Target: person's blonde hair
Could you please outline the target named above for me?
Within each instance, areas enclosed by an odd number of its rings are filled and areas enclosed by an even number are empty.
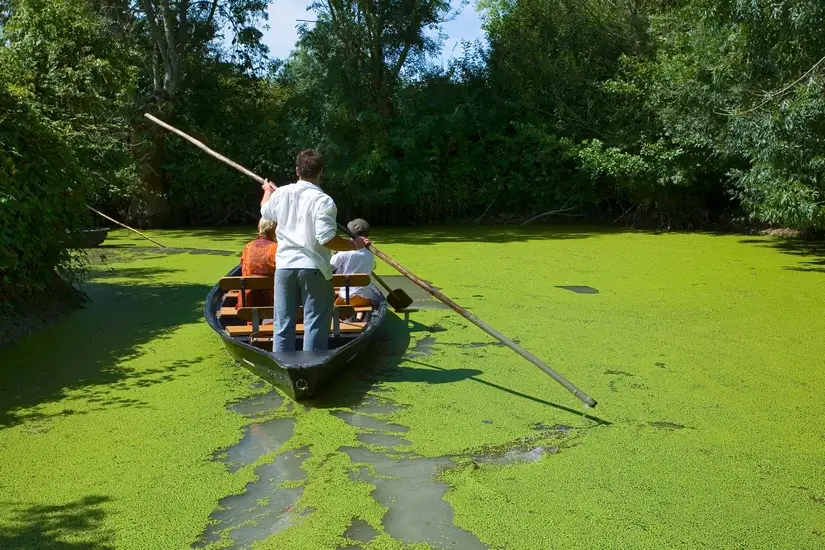
[[[258,229],[259,235],[263,235],[271,238],[274,240],[275,236],[276,222],[272,220],[261,219],[259,222]]]

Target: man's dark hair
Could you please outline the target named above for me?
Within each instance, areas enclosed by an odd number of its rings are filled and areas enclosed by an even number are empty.
[[[302,151],[297,155],[296,164],[297,173],[300,178],[309,179],[313,179],[318,176],[325,166],[324,158],[321,154],[311,149],[307,149]]]

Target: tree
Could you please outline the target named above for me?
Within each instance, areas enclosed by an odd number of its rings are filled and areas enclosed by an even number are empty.
[[[440,27],[449,12],[451,4],[446,0],[327,0],[311,4],[320,19],[313,30],[304,32],[301,43],[323,63],[332,63],[341,69],[328,73],[336,80],[328,83],[353,84],[359,88],[366,83],[369,101],[383,118],[392,113],[392,98],[404,69],[411,60],[420,62],[425,54],[437,50],[438,44],[424,35],[424,29]],[[361,79],[360,75],[365,75],[365,82]]]
[[[313,4],[318,20],[313,29],[303,28],[297,50],[285,65],[281,80],[293,93],[288,107],[293,114],[291,122],[292,150],[308,146],[322,147],[332,163],[330,173],[337,196],[346,206],[390,203],[403,171],[391,145],[394,122],[399,115],[396,106],[399,92],[413,75],[423,73],[426,54],[438,49],[438,42],[425,36],[425,29],[437,28],[448,15],[449,3],[445,0],[377,0],[369,2],[346,0],[330,0]]]
[[[220,54],[220,48],[215,44],[223,38],[224,28],[232,32],[233,40],[249,68],[255,67],[266,50],[260,43],[261,33],[256,26],[266,18],[267,1],[258,0],[97,0],[101,12],[110,23],[113,38],[119,41],[133,53],[140,71],[138,83],[133,100],[134,110],[132,133],[133,153],[140,163],[143,188],[133,199],[129,211],[129,217],[139,225],[163,223],[168,213],[167,181],[164,170],[166,144],[164,132],[145,123],[141,116],[146,109],[154,110],[166,119],[173,119],[175,115],[175,99],[185,80],[189,61]]]

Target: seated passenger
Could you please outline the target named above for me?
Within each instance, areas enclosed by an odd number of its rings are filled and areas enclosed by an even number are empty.
[[[331,264],[336,274],[369,274],[375,267],[375,257],[366,247],[359,250],[336,252],[331,259]],[[371,287],[350,287],[350,306],[357,307],[373,306],[377,299]],[[357,236],[367,237],[369,232],[369,224],[362,219],[355,219],[348,224],[349,230]],[[346,288],[341,286],[335,305],[346,305]],[[357,317],[359,321],[363,319],[363,313],[359,313]]]
[[[274,277],[275,269],[275,259],[277,248],[275,233],[276,226],[275,222],[261,219],[259,223],[259,233],[256,239],[246,244],[241,255],[241,276],[247,276],[262,275]],[[245,307],[273,307],[274,297],[272,290],[245,290]],[[243,307],[242,301],[239,299],[236,305],[236,309]]]

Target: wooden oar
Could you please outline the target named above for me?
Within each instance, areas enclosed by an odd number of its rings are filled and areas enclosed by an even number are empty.
[[[398,289],[392,290],[376,273],[372,272],[371,276],[388,292],[387,299],[388,303],[396,310],[404,310],[413,303],[413,299],[402,289]]]
[[[538,358],[472,314],[402,266],[372,245],[370,245],[369,250],[420,287],[475,325],[532,363],[546,373],[590,407],[595,407],[598,403]],[[201,142],[151,115],[146,112],[145,117],[162,127],[180,136],[214,157],[233,167],[262,184],[265,180],[247,169],[212,150]],[[347,228],[344,233],[350,234]]]

